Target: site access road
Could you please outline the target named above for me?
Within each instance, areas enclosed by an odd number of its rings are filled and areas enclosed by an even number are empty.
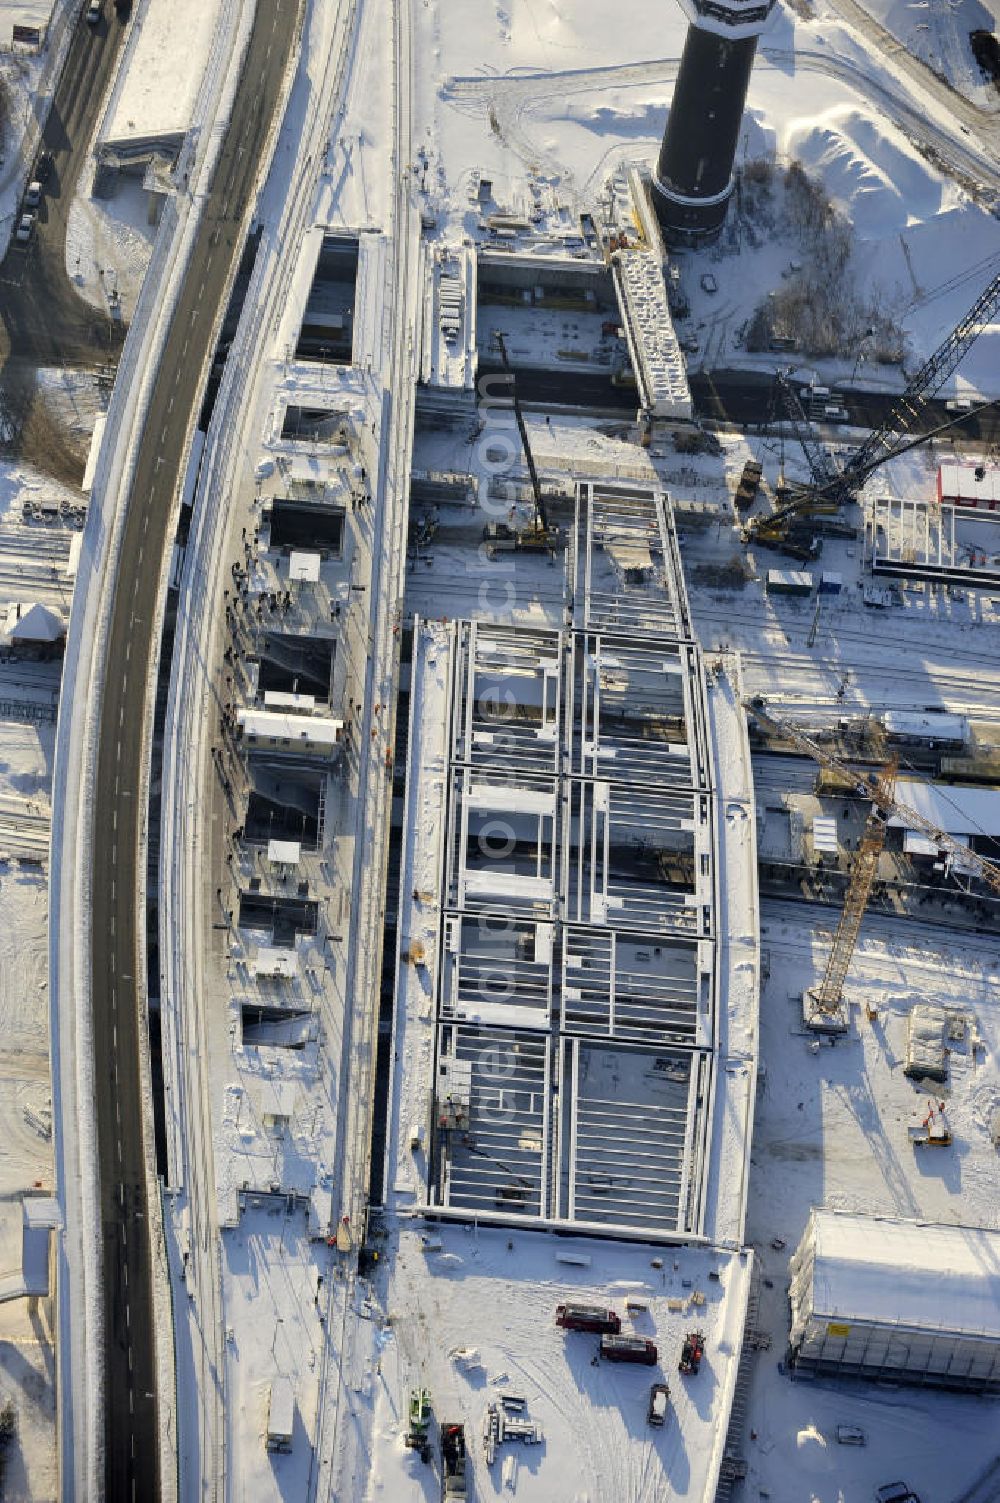
[[[146,1006],[145,977],[140,973],[146,785],[149,735],[159,645],[156,607],[176,488],[229,280],[241,252],[246,219],[296,28],[298,0],[259,0],[237,95],[155,381],[135,463],[111,611],[100,719],[93,835],[92,974],[102,1232],[105,1340],[104,1395],[106,1500],[154,1499],[159,1495],[158,1434],[174,1395],[157,1397],[140,1060],[144,1039],[140,1010]]]
[[[127,26],[113,14],[91,27],[80,12],[38,148],[52,156],[52,167],[44,184],[34,232],[26,247],[12,238],[0,272],[0,319],[3,325],[0,347],[4,363],[4,384],[9,394],[11,378],[39,367],[91,366],[115,352],[123,340],[122,324],[83,301],[66,272],[65,247],[68,215],[108,82],[116,64]]]

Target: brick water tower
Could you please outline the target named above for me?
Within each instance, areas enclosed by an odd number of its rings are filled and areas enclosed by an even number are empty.
[[[690,21],[667,124],[653,180],[653,200],[667,243],[697,245],[713,240],[722,228],[734,185],[733,167],[749,80],[759,37],[777,0],[679,0]]]

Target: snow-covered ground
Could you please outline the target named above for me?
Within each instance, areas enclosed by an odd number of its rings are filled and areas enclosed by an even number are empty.
[[[470,1497],[483,1500],[515,1496],[529,1503],[627,1498],[638,1503],[656,1503],[668,1497],[702,1498],[715,1456],[720,1399],[738,1359],[749,1258],[702,1249],[641,1247],[471,1227],[436,1229],[427,1240],[404,1223],[393,1246],[388,1298],[376,1338],[379,1358],[362,1397],[374,1409],[372,1473],[363,1499],[413,1503],[438,1496],[437,1473],[403,1445],[411,1388],[428,1388],[436,1422],[464,1422],[472,1481]],[[606,1304],[622,1317],[622,1331],[654,1340],[660,1358],[655,1368],[596,1363],[598,1336],[559,1330],[554,1324],[555,1306],[566,1298]],[[541,1428],[540,1443],[500,1445],[493,1467],[487,1465],[481,1440],[485,1408],[506,1392],[525,1398],[527,1417]],[[692,1328],[703,1329],[706,1355],[697,1377],[683,1378],[675,1371],[685,1334]],[[671,1410],[662,1430],[646,1423],[650,1383],[667,1378]],[[646,1307],[630,1318],[624,1310],[626,1298]],[[560,1254],[585,1258],[584,1268],[560,1262]]]
[[[4,1146],[0,1161],[0,1274],[18,1271],[21,1261],[21,1194],[39,1183],[51,1187],[52,1165],[45,964],[47,907],[45,874],[35,866],[26,866],[7,858],[0,869],[0,1069],[4,1083],[0,1098],[0,1132]],[[35,771],[30,771],[33,731],[21,735],[30,728],[3,723],[1,749],[13,760],[21,742],[19,762],[24,772],[14,772],[9,761],[3,766],[6,779],[35,785],[40,754],[35,756]]]
[[[0,1306],[0,1394],[13,1398],[17,1409],[17,1435],[4,1452],[4,1494],[16,1503],[56,1503],[60,1495],[58,1462],[55,1436],[56,1400],[53,1328],[47,1301],[40,1302],[37,1312],[29,1311],[28,1302],[23,1300]]]
[[[4,0],[0,7],[0,41],[5,47],[13,45],[13,28],[16,26],[24,28],[36,28],[43,34],[50,24],[55,5],[52,0]]]
[[[1000,111],[1000,92],[984,77],[975,61],[969,41],[970,33],[977,30],[996,31],[1000,13],[996,0],[947,0],[946,4],[931,0],[861,0],[862,8],[882,26],[910,53],[946,80],[958,92],[984,110]],[[850,18],[850,9],[835,0],[811,0],[817,14],[825,17],[843,14]]]
[[[702,1496],[712,1442],[720,1440],[721,1383],[734,1375],[740,1332],[728,1327],[748,1260],[701,1250],[668,1251],[659,1270],[650,1249],[590,1243],[591,1267],[574,1271],[555,1263],[555,1244],[538,1236],[453,1229],[428,1253],[403,1219],[385,1246],[385,1306],[362,1285],[350,1287],[304,1211],[253,1202],[272,1180],[306,1194],[328,1186],[340,1085],[314,1038],[283,1068],[285,1050],[235,1042],[252,956],[241,941],[212,957],[211,1078],[214,1184],[233,1217],[245,1181],[250,1203],[220,1236],[231,1495],[301,1497],[315,1461],[307,1444],[334,1415],[351,1498],[431,1498],[438,1489],[399,1437],[410,1386],[430,1386],[438,1419],[457,1415],[468,1425],[478,1497],[511,1490],[500,1466],[488,1472],[477,1444],[486,1395],[516,1387],[545,1441],[521,1451],[518,1493],[541,1503]],[[909,980],[907,956],[889,946],[857,983],[879,991],[877,1025],[817,1059],[790,1027],[783,991],[824,952],[788,919],[768,919],[771,975],[759,1163],[751,1184],[751,1232],[773,1285],[761,1294],[773,1349],[758,1360],[750,1457],[759,1491],[782,1503],[866,1499],[874,1482],[939,1467],[929,1503],[947,1498],[941,1448],[930,1439],[904,1452],[907,1430],[927,1423],[931,1404],[898,1398],[825,1398],[819,1386],[792,1388],[779,1372],[785,1260],[811,1203],[828,1191],[845,1203],[917,1206],[921,1213],[959,1220],[965,1187],[995,1220],[983,1115],[996,1095],[991,1054],[1000,1044],[986,1022],[987,1062],[958,1061],[962,1154],[932,1178],[893,1147],[918,1097],[894,1068]],[[688,22],[673,0],[432,0],[414,8],[414,174],[437,221],[428,238],[439,248],[481,233],[480,208],[469,198],[480,175],[492,179],[495,207],[542,206],[548,227],[573,232],[580,207],[594,208],[607,175],[622,160],[650,160],[660,138]],[[887,61],[818,7],[815,21],[780,12],[760,49],[741,152],[798,158],[818,174],[854,227],[858,282],[907,328],[915,354],[926,351],[968,306],[1000,250],[1000,227],[972,193],[977,161],[984,163],[982,200],[995,193],[1000,169]],[[291,356],[323,225],[383,232],[390,216],[390,7],[366,8],[348,101],[330,143],[282,317],[274,314],[271,421],[289,398],[373,415],[388,261],[378,232],[366,240],[360,271],[355,371],[295,367]],[[971,609],[928,598],[868,631],[854,594],[824,614],[812,668],[788,657],[806,655],[812,610],[765,598],[756,579],[739,596],[692,586],[694,614],[707,646],[727,648],[720,694],[732,719],[733,651],[742,649],[743,688],[777,681],[791,700],[837,696],[831,663],[854,667],[851,708],[876,695],[890,643],[900,673],[920,673],[960,702],[958,671],[985,651]],[[653,477],[718,510],[718,524],[682,539],[689,564],[716,562],[741,551],[731,527],[727,495],[749,449],[731,442],[720,461],[639,451],[629,424],[595,434],[582,424],[530,422],[546,473]],[[634,1291],[650,1306],[647,1329],[664,1347],[676,1414],[655,1437],[643,1420],[649,1373],[592,1367],[586,1338],[563,1338],[551,1325],[552,1306],[570,1288],[621,1301]],[[109,270],[128,316],[141,282],[152,238],[144,192],[123,180],[114,198],[74,206],[66,263],[86,296],[106,307]],[[781,235],[737,254],[681,258],[705,357],[722,364],[742,359],[733,335],[799,251]],[[407,609],[436,620],[497,609],[496,567],[475,554],[483,517],[470,509],[443,518],[434,548],[418,553],[408,576]],[[348,999],[335,961],[331,981],[319,942],[301,942],[302,990],[335,1055]],[[561,573],[544,558],[518,559],[516,579],[523,620],[562,625]],[[183,1211],[170,1223],[184,1380],[193,1383],[201,1312],[189,1305],[179,1262],[201,1255]],[[423,469],[457,469],[486,485],[492,467],[467,436],[420,435],[415,463]],[[268,1456],[263,1442],[269,1382],[293,1376],[297,1411],[291,1456]],[[711,1360],[695,1386],[674,1377],[671,1357],[691,1315],[690,1292],[705,1292],[698,1316],[710,1331]],[[417,1116],[430,1032],[418,1018],[402,1049],[397,1117]],[[890,1439],[846,1460],[830,1457],[830,1425],[862,1408]],[[274,224],[293,175],[306,104],[281,140],[260,217]],[[951,1435],[970,1437],[967,1460],[989,1430],[988,1407],[964,1400],[933,1400]],[[995,337],[982,338],[958,379],[968,387],[993,390],[998,368]],[[310,32],[304,71],[315,95],[331,63],[329,18]],[[968,1007],[985,1012],[990,960],[975,971],[965,951],[954,976]],[[133,98],[154,105],[157,66],[128,80]],[[852,576],[861,566],[854,545],[836,544],[829,561]],[[730,1039],[735,1073],[750,1082],[746,1036]],[[750,833],[737,809],[727,839],[745,857]],[[398,1157],[394,1194],[405,1211],[414,1186]],[[915,9],[876,12],[891,27],[909,28]],[[918,955],[914,974],[925,989],[935,984],[935,965]],[[273,1117],[281,1082],[290,1119],[278,1132]],[[438,812],[429,788],[421,822],[432,834]],[[337,875],[345,892],[354,852],[345,845]],[[950,142],[954,173],[927,160]],[[418,888],[433,886],[433,840]],[[427,727],[428,772],[442,753]],[[330,1466],[331,1419],[319,1464]],[[699,288],[710,265],[719,292]],[[733,932],[749,958],[753,935]],[[443,672],[431,708],[444,706]]]
[[[748,159],[770,155],[781,166],[796,157],[817,174],[854,229],[853,274],[861,297],[876,301],[910,338],[912,359],[927,353],[962,315],[984,285],[1000,246],[1000,225],[970,194],[980,177],[989,203],[1000,188],[995,143],[977,142],[933,100],[837,17],[804,21],[781,8],[765,33],[751,83],[740,154]],[[687,24],[680,7],[657,0],[623,0],[612,28],[602,6],[513,3],[502,7],[478,0],[469,26],[448,26],[441,8],[428,7],[423,19],[424,44],[434,61],[422,78],[422,107],[435,123],[427,125],[428,198],[439,220],[438,236],[453,242],[478,224],[467,193],[474,172],[491,179],[496,205],[523,212],[530,203],[528,178],[563,210],[563,228],[572,229],[581,208],[594,208],[608,174],[623,160],[652,160],[661,136]],[[734,336],[767,291],[782,287],[782,273],[801,253],[793,235],[771,229],[756,248],[747,244],[679,257],[705,364],[736,364],[747,358]],[[982,338],[960,371],[959,384],[993,391],[997,363],[992,335]],[[950,147],[960,182],[929,158]],[[717,278],[718,294],[705,294],[698,284],[707,261]]]
[[[949,1500],[971,1484],[996,1454],[997,1405],[994,1401],[792,1378],[782,1370],[788,1330],[787,1267],[813,1205],[989,1227],[1000,1225],[993,1126],[1000,1099],[1000,1040],[993,1003],[1000,952],[995,933],[949,933],[944,910],[935,925],[877,914],[866,918],[847,981],[852,1023],[845,1039],[820,1043],[802,1027],[801,992],[820,978],[832,940],[837,910],[766,899],[762,905],[761,1083],[755,1122],[747,1235],[762,1272],[758,1323],[772,1341],[755,1359],[741,1452],[748,1462],[747,1496],[767,1496],[779,1503],[861,1503],[877,1485],[903,1477],[925,1498]],[[990,594],[906,588],[885,611],[866,611],[860,604],[861,544],[826,540],[820,565],[842,573],[845,593],[817,603],[765,595],[762,572],[787,563],[770,551],[743,549],[728,510],[716,520],[681,532],[692,606],[703,643],[739,650],[744,688],[793,720],[831,726],[837,717],[933,703],[973,716],[981,739],[996,742],[1000,685],[1000,636]],[[945,1086],[926,1086],[903,1076],[908,1014],[915,1002],[938,1003],[961,1021]],[[765,484],[774,485],[781,450],[778,441],[727,437],[722,457],[653,455],[667,473],[695,475],[699,493],[710,499],[752,450],[765,464]],[[917,450],[881,470],[872,494],[932,495],[935,456]],[[931,1098],[943,1102],[954,1142],[942,1150],[913,1147],[907,1129],[925,1118]],[[736,561],[750,567],[743,588],[729,590],[706,583],[706,568]],[[767,806],[788,802],[779,771],[758,787],[758,828]],[[864,1449],[836,1445],[836,1426],[854,1424],[868,1435]],[[786,468],[797,456],[785,445]]]
[[[38,854],[27,860],[9,854],[21,844],[19,828],[26,819],[45,841],[54,726],[35,727],[0,717],[0,1143],[0,1277],[21,1272],[22,1196],[33,1189],[53,1190],[52,1117],[48,1038],[47,965],[47,876]],[[33,1310],[24,1299],[0,1306],[0,1397],[13,1400],[17,1414],[17,1434],[4,1457],[4,1493],[12,1498],[55,1500],[57,1493],[55,1429],[55,1353],[48,1300]],[[0,668],[0,697],[10,667]]]
[[[157,227],[149,220],[149,196],[138,179],[118,175],[109,182],[110,199],[78,194],[73,200],[69,214],[65,249],[67,272],[81,294],[87,301],[107,315],[112,308],[118,308],[126,322],[132,318],[152,252]]]
[[[989,1137],[991,1117],[1000,1103],[999,1036],[994,998],[1000,954],[996,939],[968,936],[953,941],[920,925],[874,923],[865,931],[848,978],[847,992],[853,1002],[851,1031],[844,1041],[819,1047],[802,1032],[799,992],[819,979],[832,935],[827,919],[811,933],[787,904],[763,904],[762,945],[771,969],[761,1006],[762,1058],[766,1076],[758,1109],[751,1174],[749,1233],[766,1277],[761,1300],[762,1323],[772,1334],[772,1348],[758,1356],[748,1414],[749,1487],[767,1490],[775,1503],[826,1502],[865,1497],[864,1489],[902,1476],[930,1500],[958,1497],[995,1455],[1000,1408],[996,1401],[792,1380],[778,1372],[788,1328],[787,1259],[803,1233],[810,1205],[990,1227],[1000,1225],[996,1180],[997,1151]],[[938,1002],[965,1018],[969,1030],[949,1058],[949,1083],[929,1093],[946,1101],[954,1142],[942,1150],[913,1148],[906,1128],[926,1116],[929,1090],[902,1076],[907,1014],[916,1001]],[[836,1424],[858,1424],[868,1433],[868,1447],[860,1452],[835,1445]]]

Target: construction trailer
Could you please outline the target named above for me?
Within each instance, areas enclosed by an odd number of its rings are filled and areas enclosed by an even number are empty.
[[[880,718],[889,743],[955,750],[961,750],[970,738],[969,724],[965,717],[937,711],[919,711],[886,710]]]
[[[855,1377],[992,1394],[1000,1393],[1000,1230],[943,1225],[814,1209],[800,1244],[791,1260],[789,1362],[797,1372]]]
[[[284,1453],[292,1451],[295,1405],[293,1384],[287,1377],[278,1377],[271,1383],[269,1396],[266,1441],[267,1451]]]
[[[811,596],[814,586],[814,578],[812,572],[780,569],[769,569],[766,576],[766,591],[769,595],[778,594],[806,597]]]
[[[991,511],[1000,510],[1000,468],[979,463],[973,464],[950,463],[939,466],[937,478],[937,500],[939,504],[948,503]]]

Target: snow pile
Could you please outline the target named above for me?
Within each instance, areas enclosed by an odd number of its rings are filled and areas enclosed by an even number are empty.
[[[900,133],[887,133],[875,118],[852,104],[844,104],[812,117],[794,120],[785,133],[784,148],[789,157],[798,158],[809,171],[820,175],[829,194],[851,218],[857,234],[863,238],[893,234],[913,224],[925,221],[962,201],[960,191],[935,173]]]

